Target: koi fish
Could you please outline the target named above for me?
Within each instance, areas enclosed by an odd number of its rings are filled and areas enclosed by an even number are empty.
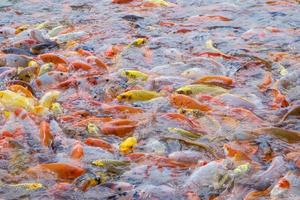
[[[56,178],[65,179],[74,179],[82,175],[85,171],[85,170],[80,167],[72,165],[65,163],[48,163],[46,164],[40,164],[34,167],[29,168],[27,171],[29,174],[38,175],[39,173],[48,172],[46,171],[52,172],[58,177]]]

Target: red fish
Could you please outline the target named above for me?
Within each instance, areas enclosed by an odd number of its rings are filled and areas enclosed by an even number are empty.
[[[199,84],[203,83],[208,84],[213,84],[217,85],[220,84],[226,86],[232,86],[234,82],[232,78],[225,76],[221,76],[211,75],[209,76],[205,76],[200,78],[193,83],[194,84]]]
[[[211,110],[210,106],[205,104],[203,104],[189,96],[184,95],[180,94],[174,94],[170,96],[170,101],[172,104],[174,106],[178,108],[195,109],[197,109],[205,112]]]
[[[75,144],[71,151],[71,158],[74,159],[80,159],[84,156],[84,152],[83,145],[78,142],[78,143]]]
[[[44,121],[43,120],[40,124],[40,138],[43,145],[48,147],[52,144],[53,140],[53,136],[50,131],[50,126],[48,122]]]
[[[80,61],[77,60],[72,62],[71,63],[70,65],[76,70],[83,69],[81,70],[87,71],[93,68],[92,67],[92,66],[87,63]]]
[[[101,139],[97,138],[87,138],[85,142],[85,144],[89,145],[90,146],[99,147],[108,151],[112,153],[115,151],[115,148],[109,143]]]
[[[115,135],[121,137],[123,137],[127,135],[134,130],[136,126],[136,122],[131,120],[123,119],[117,119],[103,124],[101,128],[101,131],[105,134],[111,135]]]
[[[55,174],[59,179],[74,179],[85,173],[85,170],[80,167],[65,163],[48,163],[46,164],[41,164],[34,167],[29,168],[27,171],[29,174],[37,175],[40,173],[47,172],[51,172]]]
[[[218,52],[200,52],[192,54],[195,56],[204,57],[210,57],[208,58],[212,57],[212,58],[216,57],[220,57],[224,59],[231,60],[237,60],[237,58],[233,56]]]
[[[67,61],[63,58],[53,53],[47,53],[39,55],[39,58],[44,62],[48,63],[50,62],[56,64],[67,64]]]

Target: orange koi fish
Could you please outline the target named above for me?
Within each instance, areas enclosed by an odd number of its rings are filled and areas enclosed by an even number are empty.
[[[171,94],[170,100],[171,104],[177,108],[195,109],[201,110],[202,111],[206,111],[204,112],[211,110],[211,107],[205,104],[203,104],[189,96],[184,95],[180,94],[173,94],[172,96]]]
[[[30,168],[26,171],[30,174],[36,175],[40,173],[47,172],[52,172],[60,179],[74,179],[85,173],[85,170],[80,167],[72,165],[65,163],[49,163],[45,164],[41,164]]]

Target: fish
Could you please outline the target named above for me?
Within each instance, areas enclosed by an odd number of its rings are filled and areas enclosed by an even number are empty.
[[[85,173],[85,169],[82,168],[77,166],[66,163],[49,163],[45,164],[40,164],[30,168],[27,171],[27,173],[34,175],[44,174],[42,173],[45,172],[52,172],[60,179],[64,179],[68,180],[71,179],[75,179]]]
[[[179,110],[178,108],[178,113],[181,114],[183,114],[189,117],[194,117],[199,118],[204,116],[204,113],[201,111],[197,109],[188,109],[180,108]]]
[[[7,27],[1,27],[0,32],[0,36],[5,37],[3,38],[8,38],[14,36],[15,34],[15,28]]]
[[[130,46],[140,47],[141,45],[146,43],[147,41],[147,39],[145,38],[138,38],[132,42],[129,44],[128,44],[127,48],[132,47]]]
[[[94,136],[92,135],[96,136],[99,135],[99,131],[100,131],[98,127],[94,124],[90,122],[88,122],[87,126],[87,130],[89,134],[89,135]]]
[[[51,90],[53,91],[49,91],[44,94],[39,101],[40,105],[49,109],[50,109],[52,105],[59,97],[61,93],[62,92],[55,90]]]
[[[151,88],[158,91],[167,86],[171,86],[172,90],[174,89],[172,88],[177,88],[183,86],[185,83],[189,81],[188,79],[178,76],[160,76],[151,80]]]
[[[225,76],[218,75],[220,76],[214,75],[208,75],[210,76],[205,76],[201,77],[194,82],[192,83],[195,84],[210,84],[215,85],[219,86],[218,85],[222,86],[222,85],[230,87],[233,86],[234,82],[234,81],[232,78]]]
[[[205,76],[210,74],[209,70],[198,67],[194,67],[190,68],[182,72],[180,75],[183,77],[191,79],[197,79],[202,76]]]
[[[17,75],[18,79],[22,81],[29,82],[33,80],[33,79],[37,77],[38,74],[40,69],[39,66],[29,66],[31,63],[31,61],[28,63],[28,67],[25,68],[19,71]]]
[[[85,192],[91,188],[104,183],[106,182],[106,178],[103,176],[99,176],[98,174],[90,172],[88,172],[79,177],[74,180],[74,185],[78,188],[84,192]]]
[[[135,70],[122,70],[121,75],[124,77],[128,78],[129,80],[133,79],[133,80],[137,79],[139,80],[146,81],[148,79],[148,75],[142,72]]]
[[[102,104],[101,107],[105,113],[128,113],[132,114],[137,113],[141,113],[144,111],[141,108],[133,107],[125,105],[112,105]]]
[[[219,57],[226,60],[238,60],[238,58],[237,57],[222,53],[223,52],[199,52],[195,53],[192,55],[202,57],[206,57],[210,58]]]
[[[70,63],[70,64],[75,70],[79,70],[80,69],[86,71],[91,70],[93,67],[87,63],[80,61],[77,60]]]
[[[218,154],[217,156],[215,149],[204,143],[199,142],[188,139],[181,137],[164,136],[163,135],[163,139],[168,140],[177,140],[187,144],[188,145],[190,145],[198,147],[207,151],[213,156],[216,158],[218,158]]]
[[[192,163],[197,164],[199,159],[200,160],[203,159],[203,155],[200,152],[192,150],[186,150],[182,151],[176,151],[169,154],[168,157],[169,158],[176,161],[181,162],[188,163]]]
[[[139,20],[143,20],[145,18],[140,16],[134,15],[124,15],[126,16],[122,16],[121,18],[128,21],[133,22],[135,22]]]
[[[41,64],[38,76],[40,76],[46,73],[47,72],[49,72],[53,70],[54,68],[54,64],[52,63],[47,63],[42,65]]]
[[[11,184],[8,186],[20,188],[24,188],[26,190],[32,191],[39,190],[44,188],[44,185],[41,183],[35,182],[31,182],[33,183],[23,183],[15,184]]]
[[[184,115],[179,113],[166,113],[162,115],[162,117],[178,121],[184,123],[188,124],[191,128],[196,128],[201,126],[197,123],[198,122],[191,120],[193,119],[190,119]]]
[[[83,145],[79,142],[77,142],[73,147],[71,151],[70,155],[72,159],[80,159],[84,156],[84,152]]]
[[[129,3],[135,0],[112,0],[112,3],[120,4],[124,4]]]
[[[266,72],[263,78],[263,79],[262,83],[258,85],[258,87],[261,92],[265,92],[271,85],[273,81],[272,77],[272,73],[270,72]]]
[[[131,190],[135,187],[131,184],[126,182],[112,182],[108,183],[105,183],[103,186],[107,187],[119,193],[120,192],[124,192],[130,190]]]
[[[161,0],[147,0],[146,3],[146,5],[155,5],[159,6],[168,7],[175,6],[176,4],[168,2],[169,1]]]
[[[103,124],[101,128],[101,132],[107,135],[115,135],[119,137],[123,137],[126,136],[132,132],[136,127],[137,126],[135,121],[130,120],[126,119],[117,119],[104,123]]]
[[[42,54],[38,56],[43,62],[47,63],[62,64],[67,64],[67,61],[62,57],[56,54],[52,53],[44,53],[46,54]]]
[[[25,87],[21,85],[15,84],[11,85],[10,86],[9,84],[8,89],[13,92],[20,93],[29,98],[33,98],[31,99],[35,98],[30,90]]]
[[[33,54],[29,51],[25,49],[13,47],[9,47],[9,48],[2,49],[2,52],[6,54],[12,54],[19,55],[32,56]]]
[[[179,134],[185,137],[196,139],[202,136],[204,134],[198,133],[194,133],[180,128],[170,127],[167,129],[171,132]]]
[[[33,54],[37,55],[42,53],[46,51],[47,50],[57,47],[59,45],[55,42],[51,41],[45,41],[45,42],[33,45],[30,48],[30,52]]]
[[[196,84],[192,85],[189,85],[181,87],[176,90],[176,93],[180,94],[191,95],[196,95],[200,93],[204,94],[208,94],[214,96],[220,95],[228,92],[228,90],[221,87],[209,85],[201,84]]]
[[[217,52],[222,53],[221,51],[216,48],[212,40],[210,39],[208,40],[207,40],[205,44],[206,48],[207,48],[213,51]]]
[[[99,69],[103,70],[108,71],[109,69],[108,65],[99,58],[95,56],[88,56],[86,59],[89,64],[94,63]]]
[[[245,164],[240,165],[236,167],[233,171],[234,175],[236,176],[240,176],[246,173],[251,169],[251,165],[249,163],[245,163]]]
[[[15,109],[19,108],[23,108],[29,111],[33,111],[34,109],[35,104],[34,99],[26,97],[18,93],[8,90],[3,90],[1,91],[0,92],[0,103],[4,106],[8,108],[11,108]]]
[[[131,102],[140,101],[147,101],[161,96],[162,95],[158,93],[153,91],[145,90],[132,90],[125,92],[117,96],[117,99],[120,101],[127,101]]]
[[[30,37],[40,43],[45,43],[49,41],[43,34],[44,33],[40,30],[34,29],[30,29],[32,30],[29,30]]]
[[[124,140],[124,141],[120,143],[119,147],[119,151],[124,154],[126,154],[132,152],[137,143],[137,139],[134,137],[128,137],[128,138]]]
[[[59,25],[60,24],[56,21],[52,21],[48,20],[47,21],[40,23],[37,24],[33,27],[38,30],[47,29],[51,29]]]
[[[208,163],[208,164],[195,169],[191,175],[186,179],[183,185],[183,190],[186,191],[192,191],[198,194],[204,193],[206,191],[210,188],[212,191],[215,185],[215,184],[218,180],[217,179],[218,176],[223,176],[226,172],[227,171],[222,161],[221,162],[213,161]]]
[[[197,15],[199,16],[193,16],[188,19],[190,21],[195,21],[193,22],[201,21],[199,22],[208,21],[214,20],[227,22],[232,20],[231,19],[223,16],[217,15],[201,15],[203,16]]]
[[[31,58],[23,55],[9,54],[5,54],[0,56],[0,66],[15,67],[13,68],[23,67],[27,67],[30,60],[32,60]]]
[[[177,108],[195,109],[206,112],[211,110],[211,108],[209,105],[203,104],[196,100],[191,97],[181,94],[172,94],[170,97],[170,101],[173,106]]]
[[[223,145],[224,151],[226,156],[230,158],[234,158],[235,161],[252,161],[251,156],[258,150],[252,146],[247,145],[247,143],[245,144],[237,144],[234,143],[230,144],[225,144]]]
[[[86,35],[86,32],[82,31],[77,31],[79,32],[74,32],[62,34],[56,36],[51,38],[51,40],[53,40],[60,44],[79,39],[83,36]]]
[[[42,121],[40,124],[40,139],[42,144],[47,147],[51,146],[53,142],[54,138],[52,133],[51,132],[49,123],[45,121]]]
[[[62,31],[66,28],[65,26],[61,25],[56,27],[55,27],[48,32],[48,36],[51,37],[55,37]]]
[[[51,71],[45,73],[33,80],[31,82],[32,87],[36,87],[41,89],[45,89],[53,87],[58,84],[62,82],[67,80],[68,78],[68,73],[61,72],[57,71]]]
[[[85,144],[89,145],[90,146],[99,147],[104,149],[108,151],[113,153],[115,151],[115,147],[113,145],[106,141],[99,138],[88,138],[85,140]]]
[[[115,167],[126,166],[130,165],[130,162],[125,160],[118,160],[106,159],[102,159],[100,160],[95,160],[91,162],[93,166],[94,165],[100,167]]]
[[[60,103],[54,102],[56,103],[52,103],[50,110],[56,115],[57,114],[58,115],[63,113],[63,109]]]
[[[263,128],[255,129],[251,131],[249,131],[255,134],[268,134],[276,137],[286,142],[291,144],[296,143],[298,143],[300,140],[300,132],[295,130],[291,130],[282,128],[274,127],[267,127]]]

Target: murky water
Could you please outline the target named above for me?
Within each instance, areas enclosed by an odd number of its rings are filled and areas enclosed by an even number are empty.
[[[1,115],[0,120],[0,199],[187,199],[191,200],[204,199],[298,199],[299,193],[300,142],[299,100],[300,56],[300,2],[296,0],[250,0],[246,1],[238,0],[219,1],[215,0],[184,0],[156,1],[138,0],[123,4],[114,3],[110,0],[51,0],[46,1],[32,0],[0,0],[1,47],[0,90]],[[41,185],[28,186],[23,183],[35,183]],[[46,53],[54,53],[56,57],[52,57]],[[28,89],[20,89],[20,84]],[[136,89],[139,93],[133,94]]]

